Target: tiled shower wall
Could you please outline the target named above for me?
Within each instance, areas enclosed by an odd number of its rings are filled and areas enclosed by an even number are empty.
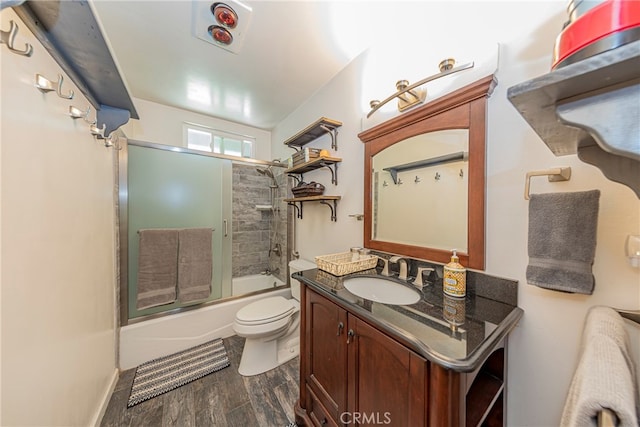
[[[268,269],[281,280],[286,282],[287,264],[287,205],[283,200],[287,193],[287,177],[283,173],[283,168],[272,167],[278,185],[275,200],[275,211],[270,209],[264,210],[258,209],[257,205],[270,205],[270,190],[269,186],[272,182],[270,178],[257,172],[257,167],[264,170],[265,166],[258,166],[238,164],[234,163],[232,167],[232,236],[233,240],[232,253],[233,277],[237,277],[261,273]],[[280,246],[279,256],[276,250],[276,243]],[[275,239],[269,239],[275,235]]]

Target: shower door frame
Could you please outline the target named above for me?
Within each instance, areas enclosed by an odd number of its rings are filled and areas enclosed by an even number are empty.
[[[170,315],[244,297],[245,295],[224,297],[218,299],[184,307],[180,307],[152,314],[129,319],[128,277],[129,271],[129,255],[128,240],[129,236],[128,217],[128,149],[129,145],[166,151],[216,158],[243,164],[284,167],[280,163],[255,159],[245,158],[190,149],[183,147],[166,145],[130,139],[123,137],[119,139],[120,145],[118,153],[118,159],[117,170],[118,178],[117,182],[118,202],[117,214],[118,250],[116,255],[118,259],[118,278],[119,284],[118,289],[119,313],[119,326],[123,326]],[[231,248],[231,234],[232,210],[230,205],[223,213],[225,224],[224,237],[229,237],[228,242],[223,242],[223,248]],[[231,283],[232,270],[222,271],[222,281]],[[231,251],[223,250],[223,257],[228,257],[228,262],[231,263]],[[229,173],[229,188],[231,188],[231,178]]]

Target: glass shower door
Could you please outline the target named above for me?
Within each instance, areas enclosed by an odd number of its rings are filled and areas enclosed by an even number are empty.
[[[213,264],[212,292],[207,302],[231,295],[231,239],[228,228],[228,220],[231,214],[231,164],[229,160],[180,152],[170,151],[132,145],[128,145],[128,154],[127,176],[128,184],[128,307],[129,319],[179,308],[186,305],[175,302],[142,310],[136,310],[139,238],[137,230],[153,228],[182,228],[201,227],[214,229],[212,246]]]

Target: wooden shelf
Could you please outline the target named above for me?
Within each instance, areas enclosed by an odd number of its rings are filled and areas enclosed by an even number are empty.
[[[290,147],[301,147],[309,143],[327,133],[330,133],[332,140],[332,149],[337,150],[337,128],[343,125],[341,122],[323,117],[321,118],[285,141],[284,144]]]
[[[509,88],[506,96],[522,116],[556,156],[577,154],[582,161],[598,166],[607,178],[628,185],[640,198],[640,182],[637,178],[640,171],[640,147],[637,142],[640,137],[640,125],[638,121],[640,88],[637,71],[640,67],[640,39],[585,59]]]
[[[312,196],[284,199],[284,201],[295,208],[297,212],[297,217],[302,220],[303,216],[303,202],[318,202],[327,206],[331,209],[331,220],[335,222],[337,221],[337,201],[341,199],[341,196],[333,196],[321,195],[319,196]]]
[[[285,173],[290,174],[297,174],[301,175],[300,180],[302,180],[302,174],[315,170],[326,167],[331,173],[332,178],[331,183],[337,185],[337,173],[338,163],[343,160],[339,158],[327,157],[320,157],[307,162],[303,163],[286,170]]]
[[[91,8],[84,2],[26,2],[12,8],[43,46],[74,83],[96,110],[96,125],[100,128],[105,125],[104,136],[108,136],[119,127],[127,123],[130,118],[138,119],[139,117],[129,93],[111,54],[109,48]]]

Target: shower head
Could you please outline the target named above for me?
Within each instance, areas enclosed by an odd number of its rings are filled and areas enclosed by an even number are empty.
[[[259,173],[262,175],[268,176],[269,178],[274,179],[274,176],[270,168],[271,167],[264,168],[264,169],[257,167],[256,169],[258,173]]]
[[[257,167],[256,170],[259,174],[269,177],[271,180],[270,188],[278,188],[278,184],[276,179],[271,168],[271,166],[269,166],[265,168],[261,168]]]

